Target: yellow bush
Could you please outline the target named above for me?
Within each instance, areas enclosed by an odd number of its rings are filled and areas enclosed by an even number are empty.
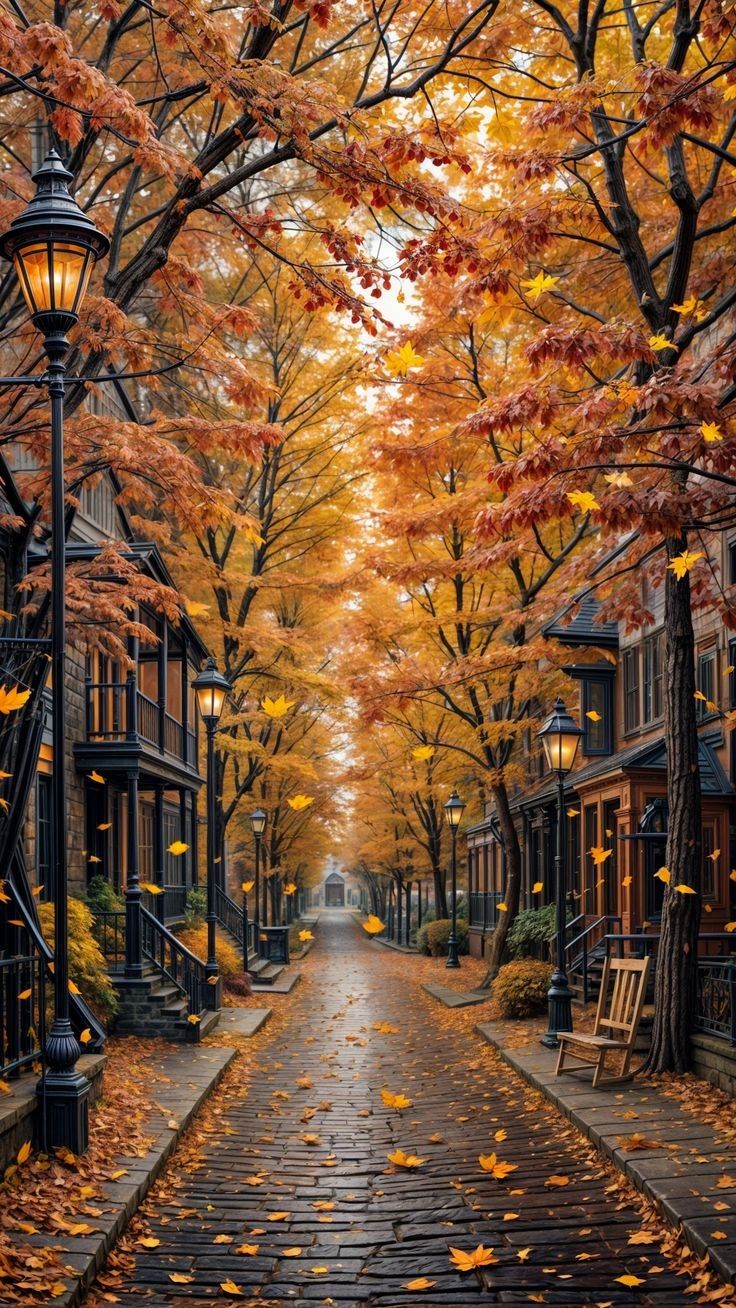
[[[117,999],[107,971],[105,960],[93,933],[93,918],[89,907],[79,899],[70,896],[68,907],[69,971],[70,977],[95,1013],[108,1020],[117,1012]],[[43,935],[53,947],[54,941],[53,903],[46,902],[39,905],[39,913]]]
[[[492,996],[498,1003],[503,1018],[520,1018],[532,1016],[545,1011],[552,969],[549,964],[533,959],[521,959],[509,963],[501,967],[492,985]]]
[[[216,939],[216,956],[220,975],[224,980],[237,973],[243,973],[243,963],[242,956],[237,948],[228,940],[223,938],[222,932],[218,931]],[[178,937],[186,947],[200,959],[206,961],[208,952],[207,941],[207,926],[205,922],[201,924],[180,929],[177,933]]]

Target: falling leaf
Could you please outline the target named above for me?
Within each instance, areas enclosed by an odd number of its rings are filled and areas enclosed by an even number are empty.
[[[83,1029],[79,1036],[79,1040],[82,1045],[86,1045],[92,1041],[92,1035],[89,1027]]]
[[[409,1169],[417,1168],[427,1161],[412,1154],[406,1154],[402,1149],[397,1149],[393,1153],[389,1153],[387,1157],[389,1161],[396,1166]]]
[[[603,865],[613,852],[612,849],[606,849],[594,846],[588,851],[595,867]]]
[[[18,993],[17,999],[21,1000],[25,1000],[29,999],[32,993],[32,988],[28,988]]]
[[[408,1291],[412,1291],[416,1292],[431,1289],[436,1285],[436,1281],[430,1279],[424,1276],[422,1276],[402,1284],[402,1288]]]
[[[5,686],[0,687],[0,714],[6,715],[23,707],[27,702],[31,695],[31,689],[21,690],[19,686],[15,686],[6,690]]]
[[[602,715],[595,710],[588,710],[585,715],[588,719],[595,723],[602,721]]]
[[[419,761],[427,761],[435,754],[436,750],[435,745],[423,745],[412,750],[412,756]]]
[[[31,1154],[31,1141],[26,1141],[20,1148],[17,1154],[16,1161],[18,1165],[23,1165],[29,1158]]]
[[[449,1251],[451,1256],[450,1260],[457,1270],[461,1272],[469,1272],[478,1267],[486,1266],[497,1263],[499,1260],[495,1257],[493,1248],[487,1248],[481,1243],[473,1251],[464,1251],[450,1246]]]
[[[313,797],[303,794],[298,794],[293,797],[288,799],[287,801],[292,810],[297,811],[303,810],[310,806],[314,801]]]
[[[498,1160],[495,1152],[486,1156],[480,1155],[478,1159],[479,1164],[483,1171],[489,1172],[496,1180],[502,1180],[519,1166]]]
[[[676,348],[670,340],[661,332],[650,336],[648,340],[649,346],[655,353]]]
[[[141,881],[140,884],[141,889],[154,896],[162,894],[163,892],[162,888],[154,883],[146,881]]]
[[[541,892],[544,888],[544,884],[543,881],[536,881],[532,887],[532,894],[536,894]]]
[[[720,855],[720,849],[716,849],[706,856],[712,861],[715,862]]]
[[[680,883],[675,886],[675,892],[685,895],[693,895],[697,893],[694,888],[689,886],[684,883]]]
[[[242,891],[246,894],[251,892],[255,884],[255,880],[249,880],[242,883],[241,886]]]
[[[700,428],[701,434],[706,443],[712,443],[722,439],[722,432],[716,423],[703,423]]]
[[[88,776],[88,779],[99,784],[105,784],[105,778],[100,774],[96,771],[92,771]]]
[[[299,933],[298,937],[301,942],[305,943],[314,939],[314,937],[311,931],[307,929],[302,929]]]
[[[385,925],[375,914],[370,914],[366,920],[362,925],[363,929],[370,935],[378,934],[385,929]]]
[[[383,1102],[386,1107],[400,1110],[412,1107],[414,1101],[401,1093],[395,1094],[383,1088],[380,1093]]]
[[[631,885],[633,880],[633,876],[629,874],[622,879],[622,886],[627,887]]]
[[[567,497],[573,506],[585,513],[600,509],[600,505],[592,493],[583,491],[575,491],[573,492],[567,492]]]
[[[187,852],[190,847],[185,841],[177,840],[171,843],[167,848],[167,852],[175,856],[179,856]]]
[[[571,818],[580,816],[580,810],[573,808],[568,808],[566,811],[567,816]]]
[[[296,882],[287,882],[283,888],[283,893],[287,896],[291,896],[295,894],[298,888]]]
[[[559,283],[559,278],[544,273],[541,269],[534,278],[526,279],[522,279],[520,282],[521,287],[527,291],[530,300],[536,302],[542,294],[552,290]]]
[[[697,562],[705,556],[702,552],[691,552],[686,549],[680,554],[673,557],[667,565],[668,569],[672,570],[678,580],[683,579],[692,569]]]
[[[274,719],[279,719],[285,716],[291,707],[293,707],[296,701],[287,701],[282,692],[276,700],[266,696],[261,703],[261,706],[266,715]]]
[[[386,368],[392,376],[405,376],[410,369],[421,367],[425,361],[424,357],[415,352],[409,340],[399,350],[386,354]]]
[[[508,906],[503,902],[498,902],[496,906],[497,912],[508,912]]]
[[[660,868],[654,874],[655,879],[659,879],[664,884],[670,884],[671,876],[669,869],[664,866]]]

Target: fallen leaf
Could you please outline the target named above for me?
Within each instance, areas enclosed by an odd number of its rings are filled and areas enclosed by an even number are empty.
[[[426,1277],[422,1276],[402,1284],[402,1288],[409,1291],[423,1291],[432,1288],[436,1285],[436,1281],[430,1279]]]
[[[473,1251],[464,1251],[450,1246],[449,1251],[451,1256],[450,1260],[457,1270],[468,1273],[478,1267],[494,1264],[499,1261],[494,1254],[493,1248],[487,1248],[481,1243]]]

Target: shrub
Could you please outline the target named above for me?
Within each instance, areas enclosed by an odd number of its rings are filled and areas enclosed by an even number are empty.
[[[463,895],[459,895],[457,901],[456,915],[458,919],[461,919],[467,922],[469,915],[469,902],[467,897]]]
[[[238,974],[243,975],[242,955],[237,947],[229,941],[223,938],[222,932],[218,932],[216,939],[216,956],[220,975],[225,983],[229,977]],[[190,927],[185,926],[176,932],[177,936],[190,951],[202,960],[206,960],[208,951],[207,940],[207,926],[204,922]]]
[[[427,944],[428,952],[434,957],[440,957],[446,955],[448,950],[448,943],[451,930],[451,921],[447,919],[440,919],[429,924],[427,928]],[[469,935],[467,923],[458,918],[457,925],[457,934],[459,953],[468,954],[468,946]]]
[[[111,883],[100,874],[95,874],[88,883],[85,898],[86,902],[93,914],[100,912],[120,912],[125,910],[125,899],[115,891]]]
[[[493,998],[498,1002],[502,1018],[520,1018],[529,1017],[545,1011],[552,970],[550,965],[541,961],[532,959],[523,959],[506,964],[500,968],[491,988]]]
[[[207,909],[207,899],[206,890],[201,887],[192,887],[187,894],[184,927],[188,929],[201,926],[204,922]]]
[[[112,1019],[117,1010],[117,998],[108,974],[105,960],[93,933],[93,919],[90,907],[80,899],[70,897],[68,907],[69,974],[96,1015],[106,1020]],[[54,942],[53,903],[47,902],[39,905],[39,915],[43,934],[52,946]]]
[[[555,931],[556,923],[556,907],[554,903],[541,908],[524,910],[518,914],[510,930],[507,943],[509,952],[513,958],[547,958],[549,951],[548,941]],[[568,911],[568,921],[570,916]]]

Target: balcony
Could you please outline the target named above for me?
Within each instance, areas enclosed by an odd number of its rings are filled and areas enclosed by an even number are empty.
[[[87,681],[85,706],[87,746],[139,742],[146,747],[145,753],[156,752],[161,756],[197,770],[198,744],[196,731],[185,725],[166,710],[165,706],[151,699],[139,690],[133,681]]]

